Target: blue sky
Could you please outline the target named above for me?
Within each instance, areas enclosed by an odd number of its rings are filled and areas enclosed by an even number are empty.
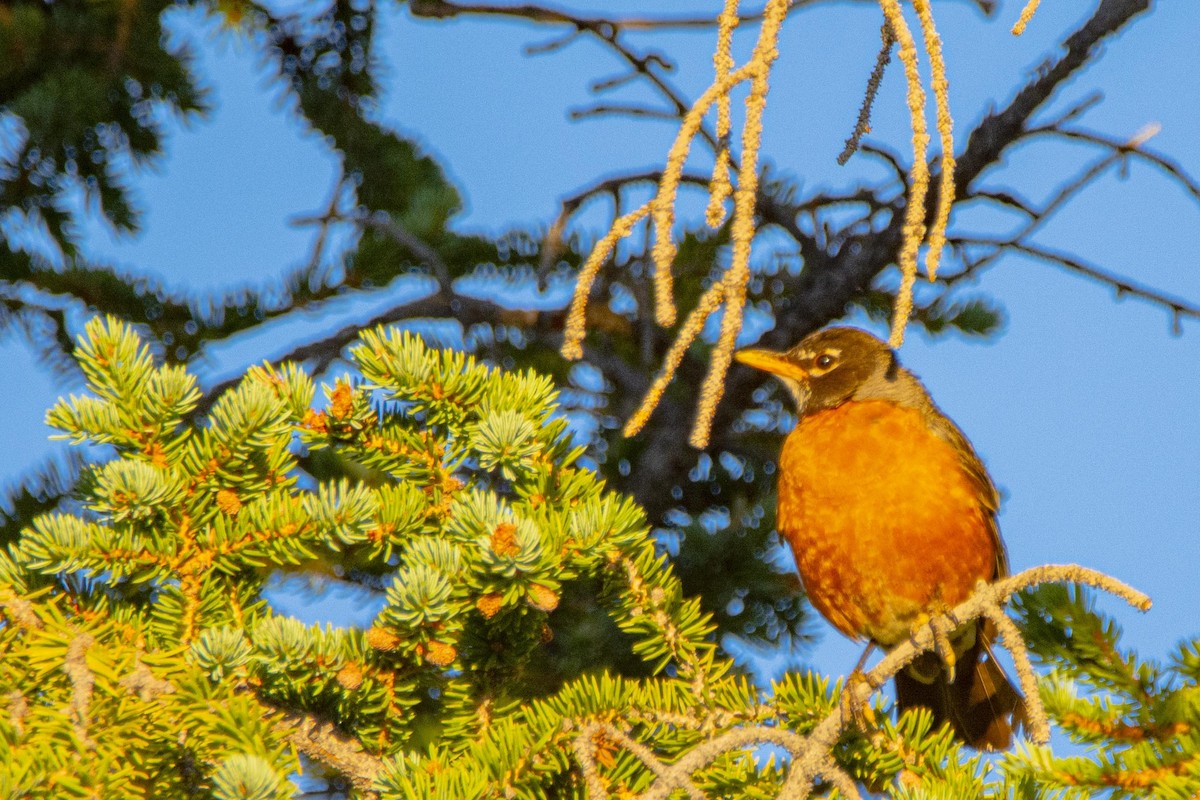
[[[1050,562],[1078,562],[1113,574],[1152,594],[1156,607],[1143,617],[1106,602],[1126,627],[1126,641],[1147,656],[1164,656],[1180,638],[1197,636],[1200,509],[1200,322],[1185,319],[1177,337],[1164,310],[1039,263],[1006,257],[964,292],[998,298],[1008,321],[1001,336],[985,341],[911,334],[900,355],[974,442],[1005,495],[1001,523],[1014,569]],[[602,176],[659,167],[674,132],[670,124],[609,118],[574,122],[566,112],[590,104],[589,83],[620,71],[612,56],[587,39],[551,55],[527,57],[521,48],[553,38],[554,32],[508,21],[414,21],[393,5],[379,34],[386,92],[379,118],[422,144],[440,161],[467,201],[455,225],[466,232],[544,227],[557,214],[557,201]],[[164,158],[136,180],[145,229],[135,238],[115,239],[100,224],[89,226],[84,249],[89,255],[197,292],[267,282],[306,260],[313,233],[290,222],[325,207],[337,170],[327,146],[292,119],[248,45],[192,14],[173,12],[176,35],[192,43],[215,109],[210,117],[171,124]],[[767,109],[763,158],[774,168],[800,179],[804,191],[878,179],[879,164],[857,157],[844,169],[834,162],[855,115],[878,42],[879,13],[870,3],[819,6],[795,16],[786,24]],[[1153,122],[1163,127],[1149,146],[1200,174],[1200,89],[1194,45],[1200,10],[1194,3],[1164,3],[1110,43],[1098,63],[1059,92],[1053,107],[1062,110],[1098,90],[1105,97],[1082,121],[1087,128],[1126,138]],[[1200,303],[1200,274],[1195,257],[1200,209],[1180,188],[1143,163],[1132,161],[1125,177],[1111,172],[1063,209],[1036,238],[1044,246],[1073,252],[1136,281]],[[984,19],[965,2],[936,3],[951,83],[951,103],[960,134],[1009,95],[1095,5],[1047,0],[1021,39],[1007,33],[1023,2],[1004,1],[995,20]],[[18,338],[0,344],[17,382],[0,442],[10,453],[10,477],[51,451],[41,416],[58,392],[78,389],[54,385]],[[1043,200],[1099,152],[1047,142],[1018,148],[988,182]],[[364,313],[362,305],[347,300],[338,317],[289,323],[223,348],[203,367],[206,377],[226,376],[286,348],[290,337]],[[713,33],[664,34],[656,42],[680,64],[676,83],[694,98],[710,80]],[[909,138],[900,70],[893,64],[878,101],[871,138],[905,153]],[[840,675],[852,664],[859,650],[825,626],[813,661]],[[717,3],[591,2],[591,11],[656,13],[715,8]],[[963,209],[952,220],[957,230],[1005,230],[1017,221],[982,209]],[[584,218],[595,233],[608,210],[597,204]],[[638,102],[652,99],[636,85],[618,96]],[[736,42],[743,56],[753,39],[743,33]]]

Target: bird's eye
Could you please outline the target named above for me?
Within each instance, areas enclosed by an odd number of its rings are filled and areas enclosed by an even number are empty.
[[[836,357],[828,353],[824,353],[816,358],[815,364],[819,369],[828,370],[832,368],[837,362]]]

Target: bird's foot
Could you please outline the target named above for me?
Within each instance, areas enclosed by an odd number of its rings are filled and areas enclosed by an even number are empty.
[[[878,727],[876,716],[869,702],[870,694],[878,688],[860,667],[856,667],[847,678],[839,700],[843,729],[852,725],[866,735]]]
[[[955,678],[957,655],[951,641],[950,636],[957,626],[957,621],[949,618],[946,613],[940,611],[932,614],[923,614],[912,624],[911,635],[915,638],[922,628],[928,627],[933,638],[934,649],[945,669],[948,683],[953,683]]]

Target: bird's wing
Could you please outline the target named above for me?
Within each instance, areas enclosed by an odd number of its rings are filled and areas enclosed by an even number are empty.
[[[951,420],[934,407],[931,411],[929,420],[934,431],[953,446],[958,454],[962,468],[975,487],[987,513],[989,530],[996,554],[996,573],[993,578],[1005,577],[1008,573],[1008,561],[1005,547],[1000,535],[997,518],[1000,500],[999,494],[984,465],[968,439]]]

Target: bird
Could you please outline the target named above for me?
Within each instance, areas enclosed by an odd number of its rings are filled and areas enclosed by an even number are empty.
[[[980,580],[990,582],[1008,574],[1007,555],[996,520],[1000,497],[986,468],[963,432],[937,407],[918,377],[902,366],[894,349],[864,329],[836,326],[814,332],[784,352],[753,348],[735,352],[735,360],[779,378],[796,402],[798,421],[784,442],[778,463],[776,527],[793,551],[805,593],[816,610],[844,636],[869,642],[856,674],[875,645],[888,651],[910,638],[919,627],[968,598]],[[953,656],[926,653],[894,676],[899,713],[918,706],[930,709],[936,726],[948,721],[957,739],[979,750],[1007,750],[1026,718],[1025,701],[998,664],[989,645],[997,634],[991,621],[972,620],[949,633]]]

